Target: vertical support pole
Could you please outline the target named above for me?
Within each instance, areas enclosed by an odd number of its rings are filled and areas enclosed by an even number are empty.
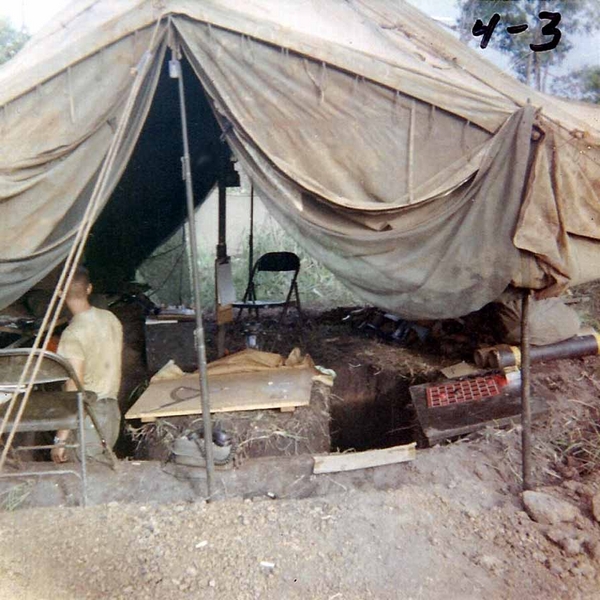
[[[224,179],[224,167],[221,163],[218,185],[218,242],[216,250],[216,265],[222,264],[227,261],[226,230],[226,187]],[[224,323],[217,323],[217,353],[219,358],[225,355],[225,345],[226,329],[227,325]],[[215,279],[215,286],[218,286],[218,281]],[[216,267],[214,272],[217,273]],[[218,292],[217,294],[217,302],[218,300]]]
[[[248,280],[250,283],[254,261],[253,257],[254,249],[253,231],[254,219],[254,187],[251,181],[250,200],[250,214],[249,237],[249,248],[248,271]]]
[[[226,332],[227,323],[217,323],[217,352],[218,358],[222,358],[225,354]]]
[[[186,196],[189,230],[189,237],[192,259],[192,282],[195,306],[196,324],[195,338],[197,349],[199,369],[200,391],[202,410],[202,417],[205,443],[207,486],[207,501],[211,501],[213,492],[214,468],[214,463],[212,437],[212,427],[208,389],[206,363],[206,353],[200,292],[200,279],[198,266],[197,243],[194,200],[190,161],[189,144],[183,78],[180,61],[176,57],[175,51],[172,51],[172,58],[169,64],[170,76],[178,80],[183,148],[184,154],[182,158],[183,174],[185,180]]]
[[[531,424],[531,417],[530,394],[531,387],[530,378],[530,343],[529,324],[530,302],[530,289],[525,289],[522,293],[521,347],[522,369],[521,406],[522,440],[522,468],[523,490],[527,490],[532,489]]]
[[[224,180],[223,168],[221,168],[221,173],[219,174],[218,191],[218,234],[217,255],[217,259],[221,260],[226,259],[227,255],[226,238],[226,188]]]

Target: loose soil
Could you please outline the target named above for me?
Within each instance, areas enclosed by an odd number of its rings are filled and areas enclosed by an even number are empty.
[[[0,521],[0,599],[195,598],[444,599],[595,599],[600,598],[600,526],[592,514],[592,500],[600,491],[600,361],[598,356],[538,364],[533,367],[533,392],[549,401],[550,412],[534,424],[534,477],[537,488],[578,507],[581,513],[574,523],[549,526],[535,522],[524,512],[521,499],[520,428],[486,430],[432,449],[421,444],[414,462],[347,473],[314,476],[309,455],[248,459],[238,467],[217,471],[218,500],[206,504],[203,472],[180,470],[155,462],[122,461],[117,473],[100,464],[91,465],[89,508],[78,508],[79,488],[76,479],[41,478],[35,483],[2,483]],[[338,373],[330,398],[332,447],[345,450],[394,445],[418,438],[408,398],[409,385],[442,379],[439,369],[470,357],[473,348],[494,338],[493,325],[485,314],[434,325],[428,343],[413,340],[406,348],[340,322],[347,310],[312,313],[302,338],[293,318],[282,332],[267,328],[264,340],[283,355],[299,344],[318,363]],[[585,318],[599,319],[594,289],[582,291],[582,298],[593,293]],[[229,350],[244,346],[241,334],[232,332]]]

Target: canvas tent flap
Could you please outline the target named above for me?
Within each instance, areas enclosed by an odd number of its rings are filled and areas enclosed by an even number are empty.
[[[108,49],[106,55],[97,55],[87,63],[82,63],[59,74],[31,92],[17,98],[5,108],[3,143],[0,148],[0,216],[4,233],[0,242],[0,270],[3,284],[0,293],[0,304],[6,305],[18,298],[65,258],[93,190],[99,170],[111,144],[134,80],[131,59],[137,64],[148,50],[154,31],[148,30],[138,35],[134,47],[129,39],[120,46]],[[165,50],[164,43],[156,48],[153,63],[137,96],[134,112],[126,125],[124,140],[119,150],[99,207],[105,204],[118,181],[133,149],[152,99]],[[165,28],[157,38],[164,41]]]
[[[496,298],[509,284],[514,273],[520,270],[523,258],[510,240],[520,208],[520,197],[525,177],[533,113],[524,108],[512,118],[495,140],[477,177],[468,185],[461,187],[450,197],[443,197],[424,207],[430,218],[422,221],[419,213],[422,207],[415,208],[411,220],[419,225],[383,231],[373,231],[350,220],[330,219],[329,208],[305,195],[290,181],[273,169],[247,140],[231,137],[230,142],[241,157],[267,200],[267,206],[285,228],[304,244],[308,251],[325,265],[351,289],[367,301],[409,318],[437,318],[465,314]]]
[[[543,135],[535,145],[535,158],[514,240],[516,246],[537,256],[547,280],[542,296],[558,295],[571,284],[577,282],[579,273],[593,272],[592,279],[600,276],[596,260],[596,270],[590,265],[584,270],[578,268],[571,246],[571,235],[596,241],[600,240],[600,183],[599,178],[600,148],[598,144],[591,144],[589,139],[579,138],[559,129],[555,129],[542,118],[540,125]]]
[[[283,226],[363,299],[408,317],[457,316],[494,299],[510,283],[555,293],[580,277],[595,277],[594,269],[584,269],[576,262],[600,247],[598,221],[600,109],[547,97],[506,76],[409,5],[395,0],[194,0],[76,0],[0,71],[0,219],[11,228],[0,242],[1,306],[16,298],[64,257],[91,195],[140,67],[150,67],[126,124],[127,131],[100,203],[105,204],[126,166],[149,108],[163,64],[166,39],[179,41],[211,102],[228,142],[263,193],[265,202]]]
[[[220,101],[234,120],[235,127],[244,130],[278,168],[304,188],[339,206],[367,211],[405,205],[428,198],[440,185],[449,191],[474,173],[479,165],[475,158],[481,158],[480,150],[490,138],[489,133],[447,112],[371,82],[327,67],[322,63],[292,54],[284,54],[276,47],[254,42],[224,30],[210,30],[184,19],[175,21],[194,63],[206,72],[206,84],[217,86]]]

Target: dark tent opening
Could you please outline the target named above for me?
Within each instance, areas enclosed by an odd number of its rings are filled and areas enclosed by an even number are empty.
[[[114,291],[120,283],[134,280],[136,270],[145,259],[177,230],[186,218],[185,186],[182,177],[182,149],[181,124],[177,82],[169,77],[168,64],[165,59],[155,95],[147,119],[128,165],[111,198],[93,227],[86,249],[86,262],[98,291]],[[203,88],[187,60],[181,60],[185,88],[194,194],[196,205],[200,205],[218,180],[219,174],[229,163],[230,149],[220,138],[221,132]]]

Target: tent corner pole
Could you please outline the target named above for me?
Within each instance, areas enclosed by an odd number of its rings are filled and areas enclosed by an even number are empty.
[[[183,176],[185,181],[186,197],[192,265],[192,281],[195,309],[196,321],[195,340],[197,349],[203,424],[207,485],[207,498],[209,502],[213,499],[214,485],[214,461],[212,439],[213,439],[207,376],[207,366],[205,340],[200,292],[200,279],[198,265],[197,244],[194,199],[190,161],[189,145],[183,76],[181,64],[172,48],[172,56],[169,66],[171,77],[178,80],[183,149],[184,153],[182,158]]]
[[[530,352],[530,334],[529,327],[530,301],[531,291],[525,288],[522,293],[521,330],[522,377],[521,388],[521,413],[522,435],[522,487],[524,491],[532,489],[532,459],[531,436],[531,409],[530,400],[531,386],[530,373],[531,369]]]

